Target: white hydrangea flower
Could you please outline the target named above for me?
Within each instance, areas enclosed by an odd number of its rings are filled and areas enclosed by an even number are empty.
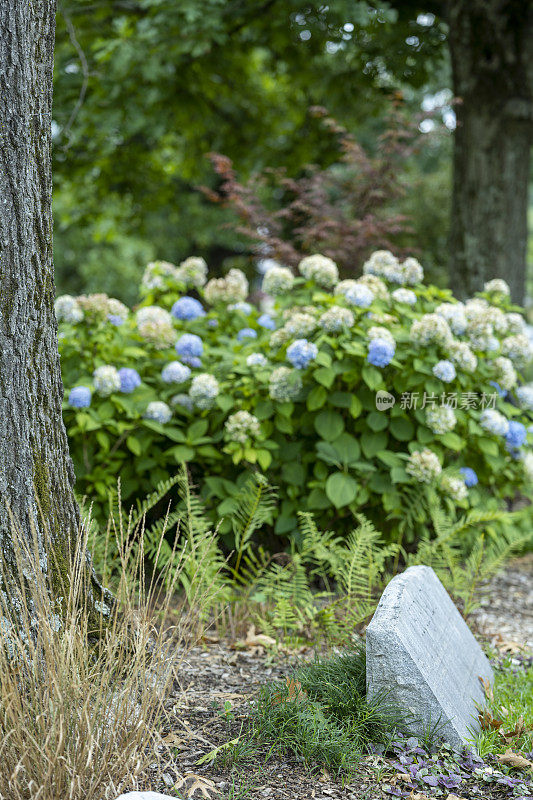
[[[505,357],[499,357],[494,360],[493,365],[495,369],[495,379],[502,389],[509,391],[517,384],[517,374],[511,360]]]
[[[258,419],[247,411],[241,410],[231,415],[227,420],[225,424],[225,438],[231,441],[237,442],[244,445],[248,439],[254,439],[260,436],[261,430],[260,424]]]
[[[263,278],[262,285],[262,291],[272,296],[282,295],[291,290],[294,284],[294,276],[291,270],[285,267],[276,265],[267,270]]]
[[[207,279],[208,269],[206,261],[202,257],[191,256],[181,262],[175,270],[175,275],[176,279],[182,282],[187,286],[199,288],[205,285]]]
[[[406,468],[407,473],[421,483],[429,484],[436,480],[442,472],[442,468],[437,455],[431,449],[426,448],[421,451],[414,451],[409,457]]]
[[[189,395],[192,399],[197,407],[201,409],[207,409],[211,407],[219,392],[219,386],[218,382],[214,376],[207,373],[201,373],[193,378],[189,392]]]
[[[147,306],[139,309],[136,313],[136,323],[139,334],[147,341],[151,342],[158,349],[164,349],[172,346],[175,342],[177,337],[177,333],[174,327],[172,317],[170,313],[164,309],[158,306]]]
[[[477,368],[478,360],[468,344],[453,339],[447,346],[447,352],[450,358],[455,364],[458,367],[464,371],[472,374]]]
[[[118,318],[124,322],[127,320],[129,313],[128,307],[116,298],[109,298],[108,304],[107,315],[116,318]]]
[[[291,339],[291,335],[289,331],[283,326],[277,330],[272,333],[269,340],[269,344],[272,350],[277,350],[285,344]]]
[[[516,390],[516,394],[519,404],[521,408],[529,410],[533,410],[533,385],[532,383],[519,386]]]
[[[297,267],[306,280],[313,280],[321,286],[328,288],[333,287],[338,281],[338,268],[336,264],[332,259],[319,254],[304,257]]]
[[[391,332],[386,328],[382,326],[373,326],[368,329],[367,335],[370,341],[374,339],[383,339],[389,342],[396,347],[396,342]]]
[[[413,343],[418,346],[426,346],[434,343],[444,347],[448,346],[453,337],[449,326],[446,320],[441,316],[435,313],[424,314],[419,320],[416,320],[412,323],[410,331],[410,338]]]
[[[459,477],[448,475],[447,474],[442,476],[440,484],[442,491],[451,497],[455,502],[461,502],[467,498],[468,494],[468,489],[463,479]]]
[[[302,379],[298,370],[289,368],[284,366],[280,366],[271,373],[269,381],[269,394],[271,398],[280,402],[286,402],[292,400],[297,399],[301,392],[303,387]]]
[[[357,307],[364,308],[368,308],[373,303],[375,298],[374,294],[370,288],[364,284],[356,282],[355,286],[345,292],[345,298],[348,303]]]
[[[96,392],[103,397],[109,396],[114,392],[120,391],[121,385],[120,376],[115,366],[105,365],[97,368],[93,373],[93,380]]]
[[[510,295],[510,290],[509,286],[506,281],[502,279],[497,278],[489,281],[484,284],[484,291],[488,293],[500,294],[509,297]]]
[[[508,420],[498,411],[494,409],[484,409],[480,416],[480,424],[482,428],[495,435],[502,436],[506,436],[509,426]]]
[[[510,312],[506,314],[508,332],[511,334],[526,334],[526,323],[524,319],[520,313],[514,312]]]
[[[204,291],[204,295],[207,302],[212,305],[218,302],[231,303],[239,302],[245,300],[249,292],[249,287],[247,279],[244,273],[240,269],[231,268],[225,277],[221,278],[213,278],[207,284]]]
[[[159,401],[151,401],[148,405],[143,418],[158,422],[161,424],[165,424],[169,422],[172,416],[172,412],[169,406],[165,402]]]
[[[319,325],[328,332],[337,332],[341,330],[345,327],[350,328],[355,323],[355,318],[353,314],[350,310],[343,307],[335,305],[323,313],[319,320]]]
[[[403,283],[403,275],[399,261],[390,251],[384,250],[378,250],[371,254],[370,258],[363,264],[363,271],[364,275],[372,275],[396,283]]]
[[[401,265],[401,269],[403,274],[403,280],[402,282],[410,285],[414,285],[418,283],[422,283],[424,278],[424,271],[422,266],[416,258],[412,257],[408,257]]]
[[[441,435],[453,430],[457,422],[456,416],[454,410],[447,406],[437,406],[435,407],[428,407],[426,410],[426,423],[433,433]]]
[[[157,261],[147,264],[141,282],[141,287],[147,290],[164,287],[166,277],[174,277],[176,269],[175,265],[165,261]]]
[[[247,366],[264,366],[268,364],[267,358],[261,353],[253,353],[248,356],[246,360]]]
[[[365,274],[355,281],[355,283],[363,285],[370,289],[375,298],[387,301],[390,299],[390,293],[386,285],[382,279],[372,274]],[[349,281],[344,281],[342,283],[346,283]]]
[[[392,292],[392,299],[396,302],[406,304],[411,306],[415,305],[417,301],[417,297],[414,291],[404,288],[398,288]]]
[[[502,353],[510,359],[520,369],[528,365],[533,355],[531,342],[526,334],[516,334],[507,337],[501,342]]]
[[[467,321],[464,304],[460,302],[456,303],[450,303],[446,302],[441,304],[435,308],[435,313],[443,317],[448,323],[454,335],[461,335],[465,333],[467,326]]]
[[[317,327],[317,322],[314,317],[307,313],[303,312],[295,312],[288,319],[284,326],[285,330],[292,336],[303,337],[310,335]]]
[[[84,314],[76,298],[67,294],[58,297],[55,301],[54,308],[57,320],[59,322],[63,321],[71,324],[75,324],[83,320]]]

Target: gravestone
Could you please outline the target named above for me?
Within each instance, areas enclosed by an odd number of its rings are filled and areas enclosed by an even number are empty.
[[[477,703],[483,705],[485,694],[480,678],[492,683],[493,673],[488,660],[433,570],[426,566],[416,566],[395,577],[386,588],[366,633],[367,647],[367,691],[369,698],[383,695],[406,716],[405,732],[419,736],[432,729],[440,739],[459,750],[471,736],[471,730],[479,730]]]

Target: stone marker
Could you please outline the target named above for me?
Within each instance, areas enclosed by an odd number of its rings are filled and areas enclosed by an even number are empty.
[[[469,729],[479,729],[476,704],[484,704],[485,695],[479,676],[492,683],[493,673],[488,660],[433,570],[426,566],[416,566],[395,577],[386,587],[373,618],[366,631],[367,649],[367,689],[369,698],[384,693],[389,701],[407,714],[406,732],[419,736],[431,729],[436,730],[436,736],[459,750],[471,736]]]

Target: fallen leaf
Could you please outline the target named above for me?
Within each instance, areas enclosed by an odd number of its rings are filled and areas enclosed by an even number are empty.
[[[461,797],[454,794],[449,794],[446,799],[447,800],[466,800],[466,798]]]
[[[188,773],[177,782],[173,788],[176,790],[181,788],[185,789],[188,798],[193,797],[197,790],[201,791],[201,795],[208,800],[214,795],[219,793],[213,781],[202,776],[192,773]]]
[[[478,678],[482,685],[485,693],[486,698],[489,700],[494,700],[493,691],[490,682],[479,675]]]
[[[497,755],[497,759],[503,764],[510,767],[520,769],[533,769],[533,761],[528,760],[523,756],[513,752],[510,748],[502,755]]]
[[[510,744],[513,739],[518,738],[524,734],[526,730],[525,722],[523,717],[521,715],[516,724],[514,729],[506,731],[499,731],[499,735],[508,743]]]
[[[397,781],[404,782],[412,782],[412,778],[410,774],[406,773],[398,773],[395,777]]]
[[[497,730],[504,724],[503,720],[494,717],[488,710],[479,715],[479,719],[481,726],[484,730]]]
[[[275,639],[265,634],[256,634],[255,629],[255,625],[251,625],[249,628],[245,639],[237,641],[232,647],[232,649],[242,650],[243,649],[251,649],[252,651],[258,648],[262,648],[267,649],[277,644]],[[261,650],[257,650],[258,654]]]
[[[416,793],[412,792],[410,796],[411,799],[412,797],[412,800],[432,800],[428,796],[422,793]]]
[[[502,716],[507,717],[509,714],[509,712],[507,708],[501,705],[500,712]]]
[[[303,690],[299,681],[289,677],[286,678],[286,683],[288,691],[286,695],[280,692],[273,696],[272,705],[278,705],[283,702],[298,701],[304,699],[307,695]]]

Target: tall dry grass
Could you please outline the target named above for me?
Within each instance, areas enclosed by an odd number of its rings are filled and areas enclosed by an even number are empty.
[[[2,563],[2,590],[0,597],[0,800],[114,800],[121,792],[146,787],[157,780],[157,764],[163,753],[159,737],[164,724],[164,706],[179,660],[180,647],[186,638],[189,618],[185,615],[176,626],[167,624],[179,568],[167,580],[145,581],[142,547],[132,548],[130,531],[114,530],[119,546],[121,566],[114,606],[99,606],[100,612],[95,614],[93,603],[88,602],[91,579],[87,566],[87,526],[80,531],[76,552],[70,554],[69,575],[59,599],[52,597],[48,576],[33,566],[39,562],[36,541],[29,547],[13,523],[15,564]]]

